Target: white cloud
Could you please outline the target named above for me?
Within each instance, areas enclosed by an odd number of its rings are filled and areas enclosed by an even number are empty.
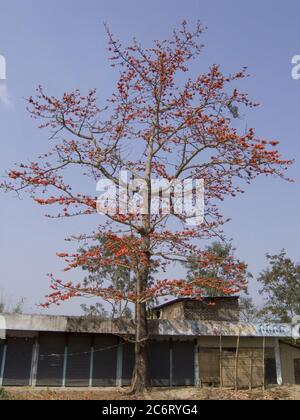
[[[11,100],[8,88],[5,84],[0,84],[0,104],[7,106],[11,105]]]

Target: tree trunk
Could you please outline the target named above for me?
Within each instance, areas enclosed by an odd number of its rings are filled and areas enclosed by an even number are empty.
[[[131,392],[136,394],[141,393],[146,390],[149,384],[148,367],[148,329],[147,322],[146,303],[136,304],[136,329],[135,352],[135,365],[131,387]]]
[[[148,368],[149,364],[148,357],[148,329],[147,308],[144,300],[145,296],[145,291],[147,290],[149,277],[151,269],[151,255],[150,251],[151,243],[150,237],[151,225],[151,220],[150,216],[151,212],[151,169],[153,146],[154,137],[152,138],[148,146],[148,158],[145,177],[147,180],[147,187],[144,193],[144,199],[147,203],[147,209],[146,214],[143,215],[143,231],[141,232],[141,236],[143,243],[141,249],[143,254],[143,258],[139,267],[137,275],[136,293],[137,297],[136,308],[136,328],[135,351],[135,364],[131,387],[131,392],[137,394],[144,392],[149,387],[149,373]]]
[[[148,362],[148,324],[146,303],[141,301],[148,284],[149,266],[147,263],[137,277],[137,295],[136,312],[135,316],[136,324],[135,351],[135,364],[131,387],[131,392],[135,394],[141,393],[147,389],[149,385]],[[148,262],[150,265],[150,256]]]

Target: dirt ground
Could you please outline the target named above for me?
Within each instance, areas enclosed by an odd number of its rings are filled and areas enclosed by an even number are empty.
[[[138,399],[145,400],[300,400],[300,386],[294,386],[292,387],[275,387],[267,390],[237,391],[213,388],[208,388],[198,389],[194,388],[158,389],[153,389],[143,395],[136,397],[129,396],[124,389],[113,388],[89,389],[54,389],[9,388],[0,390],[0,399],[5,400],[97,400],[101,401],[126,400],[134,400]]]

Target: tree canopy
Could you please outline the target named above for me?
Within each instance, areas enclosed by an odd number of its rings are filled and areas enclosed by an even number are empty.
[[[69,240],[86,244],[84,253],[65,249],[57,255],[66,261],[65,274],[71,270],[88,266],[96,271],[102,267],[124,268],[134,273],[136,281],[134,289],[119,289],[117,284],[110,286],[74,282],[70,273],[70,280],[50,275],[53,289],[45,305],[58,304],[74,297],[90,296],[117,301],[125,300],[135,305],[136,331],[136,367],[134,372],[133,389],[137,391],[145,388],[147,380],[147,303],[157,298],[169,296],[203,298],[208,287],[226,295],[235,294],[245,286],[246,265],[233,257],[220,261],[220,269],[229,280],[225,282],[216,276],[208,278],[207,273],[215,273],[215,255],[202,248],[203,240],[219,238],[223,234],[222,228],[227,219],[221,214],[221,204],[226,197],[234,197],[244,192],[244,186],[259,176],[275,176],[286,179],[286,171],[292,161],[281,157],[276,139],[259,138],[254,128],[237,129],[235,122],[239,110],[257,107],[256,103],[238,88],[248,75],[246,67],[231,74],[223,74],[219,65],[213,64],[207,71],[192,77],[189,71],[192,61],[201,55],[203,48],[201,38],[205,28],[199,23],[191,30],[185,20],[179,29],[174,31],[168,39],[154,42],[151,47],[145,48],[135,40],[126,48],[107,29],[112,65],[120,74],[115,90],[108,99],[102,98],[95,88],[84,95],[78,90],[64,93],[61,97],[50,96],[41,85],[34,96],[28,99],[28,108],[32,117],[39,121],[39,126],[51,132],[48,152],[38,158],[16,166],[8,172],[8,178],[0,185],[6,190],[20,193],[27,191],[37,204],[57,209],[51,216],[58,218],[97,215],[99,198],[78,188],[78,180],[85,177],[92,186],[104,179],[116,190],[123,186],[122,173],[126,172],[132,180],[128,188],[129,201],[109,202],[109,208],[92,233],[86,232]],[[191,182],[205,182],[205,202],[204,217],[191,223],[193,216],[184,210],[182,193],[177,191],[177,202],[174,206],[175,188]],[[168,275],[170,264],[186,263],[192,260],[199,266],[199,275],[189,282],[183,275]],[[153,189],[153,179],[169,183],[169,198],[165,199],[164,188]],[[160,274],[152,283],[151,272],[158,269]],[[152,199],[154,194],[156,199],[156,206]],[[99,236],[106,240],[99,242]]]
[[[267,254],[267,259],[269,263],[269,267],[261,272],[258,280],[262,287],[260,291],[265,298],[265,305],[262,311],[262,315],[271,319],[283,322],[291,322],[294,316],[300,315],[300,264],[293,261],[288,256],[286,251],[282,250],[279,254],[273,255]]]

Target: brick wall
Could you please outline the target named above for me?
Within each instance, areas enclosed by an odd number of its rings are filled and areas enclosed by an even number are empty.
[[[177,302],[168,306],[161,308],[161,319],[169,319],[207,321],[205,320],[216,321],[230,321],[235,322],[239,321],[240,314],[239,311],[239,305],[238,298],[216,298],[215,300],[209,299],[202,301],[188,300]]]

